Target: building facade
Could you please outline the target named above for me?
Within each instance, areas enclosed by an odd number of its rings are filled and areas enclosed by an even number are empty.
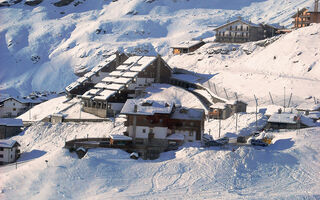
[[[261,40],[270,37],[275,36],[278,29],[278,28],[275,27],[270,25],[264,24],[254,24],[250,22],[245,21],[241,19],[237,19],[237,20],[227,23],[215,29],[216,33],[216,42],[233,43],[241,43]]]
[[[171,49],[172,47],[172,52],[173,54],[177,54],[188,53],[193,52],[198,49],[206,43],[202,41],[188,41],[186,42],[181,42],[177,44],[172,46]]]
[[[291,17],[294,18],[294,21],[292,22],[294,26],[294,28],[299,28],[308,26],[312,23],[320,23],[320,14],[318,4],[319,6],[319,0],[315,0],[314,6],[314,10],[312,12],[310,9],[304,8],[300,10],[298,9],[297,13]]]
[[[155,57],[151,56],[131,56],[100,82],[95,85],[94,88],[84,93],[81,97],[83,104],[83,109],[84,111],[100,117],[108,117],[120,113],[121,110],[125,102],[129,99],[134,98],[143,94],[144,90],[153,83],[169,83],[172,71],[165,61],[159,56]]]
[[[23,123],[21,119],[7,118],[0,118],[0,139],[3,139],[11,137],[16,135],[22,132],[23,124]]]
[[[3,164],[15,162],[18,157],[20,152],[19,148],[20,144],[17,141],[13,140],[4,140],[0,139],[0,164]]]

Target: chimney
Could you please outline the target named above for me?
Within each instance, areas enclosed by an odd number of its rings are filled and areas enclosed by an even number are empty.
[[[278,114],[281,114],[282,113],[282,109],[280,107],[278,110]]]
[[[136,104],[134,106],[134,112],[136,113],[138,108]]]

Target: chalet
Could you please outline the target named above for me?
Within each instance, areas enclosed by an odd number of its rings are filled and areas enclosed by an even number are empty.
[[[77,95],[81,95],[83,94],[90,89],[94,87],[94,85],[101,81],[104,78],[111,72],[115,70],[115,68],[119,66],[122,62],[128,58],[126,54],[120,54],[116,53],[116,54],[110,56],[105,60],[100,63],[82,76],[80,77],[65,88],[66,92],[67,92],[68,96],[72,97]]]
[[[127,99],[134,98],[142,94],[145,88],[153,83],[169,83],[172,71],[165,61],[159,56],[156,57],[152,56],[132,56],[125,61],[100,82],[95,85],[93,89],[89,90],[82,95],[83,109],[86,112],[102,117],[112,116],[119,113]]]
[[[43,100],[35,98],[33,99],[25,97],[10,97],[5,99],[0,102],[0,117],[8,117],[6,118],[16,117],[22,114],[34,106],[44,101]]]
[[[192,52],[198,49],[206,43],[202,41],[187,41],[185,42],[181,42],[177,44],[172,46],[171,48],[173,49],[173,54],[177,54],[188,53]]]
[[[157,101],[138,99],[128,99],[121,112],[127,116],[127,120],[125,124],[127,126],[127,130],[126,134],[134,139],[134,143],[138,143],[148,145],[148,143],[158,143],[168,145],[168,142],[186,142],[201,141],[204,130],[204,125],[205,115],[204,110],[200,109],[187,108],[176,105],[173,103],[169,103],[161,101]]]
[[[294,20],[292,23],[294,24],[294,28],[299,28],[308,26],[312,23],[320,23],[320,14],[318,6],[319,4],[319,0],[315,0],[314,6],[314,10],[312,11],[306,8],[304,8],[300,10],[298,9],[297,13],[291,17],[295,19]]]
[[[275,36],[278,29],[277,27],[271,25],[265,24],[254,24],[250,22],[248,22],[240,18],[238,19],[230,22],[218,27],[215,29],[216,33],[216,42],[235,43],[240,43],[252,41],[256,41],[264,39],[270,37]]]
[[[267,129],[297,129],[311,127],[315,125],[312,119],[309,118],[304,116],[305,115],[301,115],[294,113],[278,113],[271,115],[267,122],[266,130]]]
[[[306,103],[303,103],[298,106],[297,107],[296,109],[301,112],[304,112],[307,116],[309,113],[310,112],[315,112],[320,111],[320,105],[318,102],[317,104],[309,102],[304,102]]]
[[[19,155],[20,151],[19,149],[18,149],[20,145],[17,141],[13,140],[6,140],[0,139],[0,164],[4,164],[8,163],[15,162]]]
[[[3,139],[8,138],[14,136],[18,134],[22,131],[23,123],[21,119],[7,118],[0,118],[0,139]]]

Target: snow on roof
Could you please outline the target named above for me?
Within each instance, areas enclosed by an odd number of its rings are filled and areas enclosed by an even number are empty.
[[[105,62],[110,62],[116,59],[116,54],[112,54],[114,55],[109,56],[106,60]]]
[[[88,80],[88,78],[86,77],[81,77],[76,80],[76,81],[81,84],[82,83]]]
[[[122,73],[124,72],[118,71],[112,71],[109,75],[111,76],[118,77],[124,74]]]
[[[192,120],[201,121],[203,117],[204,111],[203,109],[199,109],[189,108],[181,107],[183,108],[177,108],[173,114],[172,114],[171,118],[174,119],[179,119]]]
[[[297,114],[291,113],[284,113],[278,114],[280,113],[276,113],[272,115],[271,115],[269,119],[268,118],[268,122],[275,123],[279,123],[296,124],[297,122],[297,118],[298,118]]]
[[[114,140],[131,141],[132,141],[132,138],[128,136],[122,135],[121,135],[114,134],[110,135],[110,139],[111,138]]]
[[[93,87],[98,88],[102,88],[106,89],[108,85],[109,84],[107,84],[103,82],[100,82],[98,83]]]
[[[202,78],[189,74],[172,74],[172,78],[188,82],[195,83],[199,83],[199,82]]]
[[[16,143],[19,147],[21,145],[16,141],[11,139],[5,140],[7,139],[0,139],[0,147],[5,148],[12,148]]]
[[[83,76],[89,78],[90,78],[94,76],[95,74],[95,73],[91,71],[87,73]]]
[[[116,91],[108,90],[104,90],[98,95],[100,96],[96,96],[95,95],[94,100],[99,100],[104,101],[108,99],[110,97],[116,93]]]
[[[227,105],[226,103],[216,103],[212,105],[211,104],[210,108],[217,109],[224,109],[228,106]]]
[[[122,114],[126,114],[143,115],[153,115],[157,113],[160,114],[169,114],[172,112],[173,104],[174,103],[169,103],[162,101],[156,101],[140,99],[128,99],[123,107],[121,111]],[[136,104],[137,108],[136,113],[134,110]]]
[[[154,57],[149,56],[146,56],[142,57],[131,69],[130,67],[130,71],[135,71],[139,72],[142,71],[152,63],[155,61],[156,57],[152,56]]]
[[[142,58],[142,56],[132,56],[128,58],[123,64],[128,65],[130,65],[137,62],[138,60]]]
[[[135,77],[140,73],[138,72],[126,72],[122,74],[122,77],[134,78]]]
[[[315,111],[319,110],[320,112],[320,104],[316,104],[313,102],[306,102],[301,104],[295,109],[299,110],[308,111]]]
[[[125,70],[129,70],[131,66],[132,65],[121,65],[117,67],[116,70],[120,71]]]
[[[0,125],[5,126],[14,126],[23,127],[23,124],[22,119],[8,118],[0,118]]]
[[[82,98],[85,98],[90,99],[91,98],[101,91],[101,89],[90,89],[89,91],[85,92],[82,96]]]
[[[311,127],[315,126],[315,122],[314,124],[313,119],[310,118],[303,115],[301,115],[300,119],[301,123],[307,126]]]
[[[117,91],[125,87],[125,85],[123,84],[116,84],[115,83],[107,85],[106,89],[113,90],[117,90]]]
[[[306,116],[312,119],[320,119],[320,112],[311,112]]]
[[[183,141],[184,139],[184,135],[183,134],[179,134],[175,133],[173,134],[172,134],[166,137],[166,139],[171,140],[179,140]]]
[[[78,82],[73,82],[64,89],[69,92],[81,84]]]
[[[113,83],[123,84],[127,84],[133,79],[131,78],[119,77],[121,78],[114,79]]]
[[[182,41],[184,42],[179,42],[179,43],[172,46],[171,48],[191,48],[191,47],[199,44],[203,42],[204,41]]]
[[[103,82],[112,82],[118,78],[108,76],[108,77],[103,78],[102,81]]]
[[[94,66],[96,67],[92,68],[91,72],[96,73],[100,71],[104,66],[98,65],[99,66]]]
[[[236,19],[236,20],[226,23],[214,29],[215,31],[221,28],[237,22],[239,21],[250,26],[257,27],[258,27],[260,26],[249,21],[247,21],[243,19]]]

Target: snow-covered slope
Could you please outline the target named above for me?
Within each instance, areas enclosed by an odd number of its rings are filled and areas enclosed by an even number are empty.
[[[25,94],[33,90],[63,90],[65,86],[77,78],[73,73],[93,66],[103,59],[103,55],[118,49],[123,51],[147,54],[168,54],[170,44],[184,40],[205,38],[214,36],[213,27],[221,24],[240,15],[246,19],[250,19],[255,22],[279,23],[283,25],[290,25],[291,21],[290,16],[299,8],[312,5],[312,0],[291,1],[287,0],[232,0],[227,2],[222,0],[157,0],[153,1],[139,0],[127,0],[94,2],[84,1],[77,1],[63,7],[53,6],[54,0],[44,1],[36,6],[29,6],[24,4],[25,1],[9,7],[0,7],[1,18],[0,25],[0,91],[14,95]]]
[[[203,148],[196,144],[186,144],[177,151],[162,153],[160,158],[153,161],[135,160],[129,159],[129,154],[121,150],[113,149],[91,149],[83,159],[78,159],[74,153],[70,153],[62,148],[65,139],[85,137],[103,136],[124,131],[123,120],[117,119],[115,129],[111,122],[97,123],[85,123],[79,124],[71,123],[57,124],[53,125],[40,123],[32,126],[23,134],[14,138],[20,142],[22,151],[26,152],[20,159],[29,162],[20,164],[16,170],[14,165],[10,166],[0,167],[0,199],[7,199],[99,199],[216,199],[310,199],[314,200],[318,199],[320,183],[319,137],[318,136],[319,128],[306,129],[298,131],[275,133],[274,144],[266,148],[246,146],[230,146],[221,149],[217,147]],[[239,127],[244,128],[247,123],[240,123]]]

